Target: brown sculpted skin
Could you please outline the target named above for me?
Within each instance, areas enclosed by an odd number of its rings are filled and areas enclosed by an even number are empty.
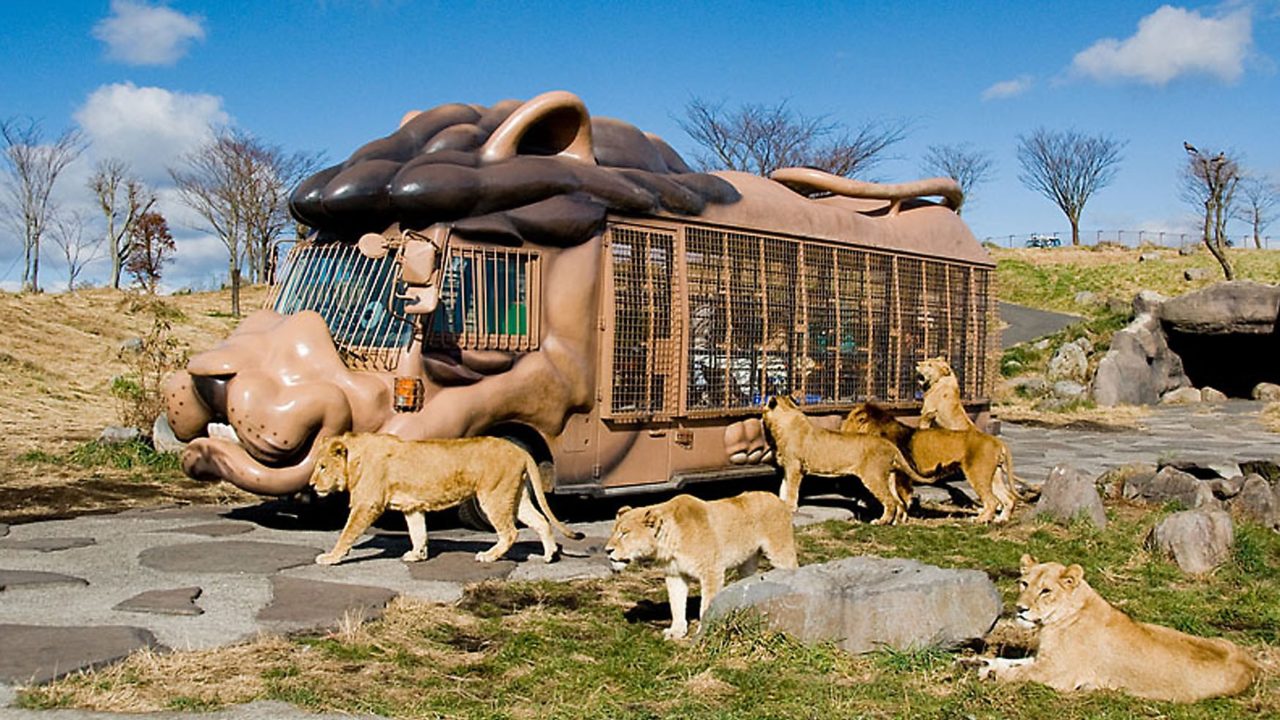
[[[999,439],[973,428],[966,430],[951,430],[940,428],[914,429],[900,422],[882,407],[869,403],[857,405],[841,424],[841,433],[883,437],[896,445],[919,473],[936,480],[948,471],[959,469],[978,495],[982,506],[976,522],[1007,522],[1016,504],[1017,496],[1012,487],[1012,465],[1011,454],[1006,444]],[[909,488],[902,493],[905,502],[909,496]]]
[[[686,615],[689,581],[696,580],[701,588],[700,607],[704,617],[713,597],[723,588],[726,571],[736,568],[742,577],[755,573],[761,555],[777,568],[796,568],[797,564],[791,511],[778,497],[766,492],[747,492],[731,498],[708,502],[688,495],[680,495],[663,503],[647,507],[620,509],[605,551],[616,572],[636,561],[652,560],[664,570],[673,623],[663,634],[670,639],[683,638],[688,630]]]
[[[891,442],[880,437],[868,435],[848,435],[816,427],[788,396],[774,396],[769,401],[762,417],[776,446],[776,458],[785,473],[779,495],[793,511],[798,505],[800,482],[806,474],[833,477],[857,476],[882,505],[884,513],[872,524],[893,524],[906,518],[906,499],[901,492],[905,484],[897,481],[894,475],[901,474],[915,482],[929,481],[915,472],[900,450]]]
[[[320,444],[319,456],[310,480],[318,496],[338,492],[349,492],[350,515],[332,551],[317,556],[316,563],[329,565],[339,563],[366,529],[388,508],[404,512],[413,547],[401,558],[408,562],[427,559],[425,513],[453,507],[474,497],[497,532],[498,540],[493,547],[476,555],[479,562],[493,562],[505,554],[516,540],[516,519],[534,529],[543,544],[545,562],[554,561],[558,548],[552,533],[552,526],[567,537],[582,538],[559,522],[546,501],[538,468],[530,455],[511,442],[489,437],[446,440],[406,441],[387,434],[348,434],[327,439]],[[528,477],[538,509],[523,489]]]
[[[918,363],[916,369],[924,389],[924,394],[919,425],[921,429],[936,427],[960,431],[975,427],[971,419],[965,411],[962,403],[958,380],[948,362],[945,358],[939,357],[924,360]]]
[[[1112,606],[1088,585],[1078,564],[1065,567],[1057,563],[1039,563],[1026,554],[1021,561],[1021,589],[1017,603],[1018,620],[1040,626],[1038,653],[1032,658],[1020,659],[984,658],[981,676],[1009,682],[1039,682],[1062,692],[1101,690],[1115,690],[1146,699],[1185,702],[1242,693],[1252,684],[1260,668],[1245,650],[1226,640],[1196,637],[1162,626],[1137,622]]]

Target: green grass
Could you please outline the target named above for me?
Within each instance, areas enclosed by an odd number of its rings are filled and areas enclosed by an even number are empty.
[[[961,660],[969,651],[887,649],[859,657],[847,654],[830,644],[809,645],[767,628],[755,615],[736,613],[706,628],[700,640],[674,643],[660,637],[667,619],[637,611],[665,607],[665,591],[656,570],[566,584],[489,582],[469,587],[457,608],[400,602],[382,619],[348,632],[301,637],[249,650],[155,656],[152,666],[131,663],[22,692],[24,707],[94,706],[91,697],[155,693],[155,706],[178,703],[200,710],[258,699],[279,699],[311,710],[381,714],[397,717],[517,718],[1033,718],[1252,718],[1280,714],[1279,683],[1273,675],[1243,697],[1183,706],[1138,700],[1113,693],[1062,695],[1038,685],[1009,686],[982,682]],[[1143,549],[1143,538],[1165,510],[1141,511],[1125,506],[1113,508],[1107,530],[1079,523],[1068,528],[1028,521],[999,529],[959,521],[918,521],[894,528],[833,521],[801,530],[799,539],[803,564],[862,554],[914,558],[939,566],[981,569],[993,577],[1008,603],[1014,598],[1019,557],[1027,551],[1042,559],[1081,563],[1092,586],[1132,616],[1208,636],[1225,636],[1258,652],[1275,645],[1280,627],[1280,535],[1249,525],[1239,526],[1234,559],[1208,577],[1189,577]],[[177,685],[178,679],[205,678],[199,686]]]
[[[42,450],[31,450],[19,455],[18,460],[25,463],[58,465],[90,469],[101,468],[112,468],[120,470],[131,470],[158,475],[170,475],[181,471],[180,460],[176,454],[158,452],[144,440],[137,439],[122,443],[111,444],[91,441],[80,444],[64,454],[52,453]]]

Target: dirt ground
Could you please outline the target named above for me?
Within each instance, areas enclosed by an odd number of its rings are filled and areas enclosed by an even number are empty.
[[[96,437],[105,426],[119,423],[115,401],[109,391],[111,380],[128,366],[117,356],[123,344],[145,332],[151,322],[147,316],[128,313],[128,293],[104,289],[91,289],[68,294],[20,295],[0,292],[0,522],[12,522],[178,502],[221,502],[249,500],[253,497],[225,484],[196,483],[176,472],[138,471],[108,467],[80,467],[71,464],[31,460],[33,450],[57,457]],[[182,311],[184,319],[174,324],[176,336],[193,352],[209,348],[227,335],[238,321],[228,316],[229,292],[169,296],[164,300]],[[265,286],[246,289],[241,304],[251,310],[262,306],[268,294]]]

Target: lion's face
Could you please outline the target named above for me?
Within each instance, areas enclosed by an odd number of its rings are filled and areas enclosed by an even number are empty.
[[[1080,609],[1083,599],[1079,591],[1083,584],[1083,569],[1077,563],[1068,567],[1057,563],[1038,563],[1029,554],[1022,557],[1022,570],[1019,596],[1017,602],[1017,619],[1025,625],[1040,625],[1070,616]]]
[[[942,378],[954,374],[946,358],[940,357],[927,359],[917,363],[916,368],[919,381],[926,389],[932,386]]]
[[[625,507],[619,510],[612,533],[606,545],[605,551],[614,571],[620,571],[626,568],[631,562],[653,557],[658,550],[656,529],[657,519],[649,507],[636,509]]]
[[[347,473],[347,448],[338,437],[325,442],[320,449],[320,453],[309,481],[318,496],[325,496],[335,492],[346,492],[349,488]]]
[[[780,419],[803,414],[794,400],[789,395],[775,395],[770,397],[763,414],[763,418],[766,424],[773,423]]]

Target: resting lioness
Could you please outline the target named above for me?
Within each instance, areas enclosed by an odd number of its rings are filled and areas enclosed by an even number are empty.
[[[1143,698],[1183,702],[1241,693],[1250,686],[1260,668],[1244,650],[1227,640],[1195,637],[1163,626],[1136,622],[1109,604],[1089,586],[1079,565],[1039,564],[1030,555],[1023,555],[1021,588],[1017,608],[1019,621],[1040,625],[1039,649],[1034,658],[1014,659],[984,658],[980,675],[1006,681],[1034,681],[1062,691],[1112,689]]]
[[[761,554],[776,568],[795,568],[797,564],[791,511],[780,499],[769,493],[756,491],[721,500],[707,502],[688,495],[680,495],[661,504],[635,509],[625,507],[619,510],[606,552],[614,570],[620,571],[633,561],[651,558],[664,568],[673,624],[663,633],[667,638],[681,638],[687,634],[686,610],[689,578],[697,580],[701,588],[701,612],[705,615],[711,601],[723,586],[726,570],[736,567],[742,577],[755,572]]]
[[[798,505],[800,483],[805,474],[833,477],[857,476],[883,507],[883,513],[872,524],[891,524],[906,518],[906,499],[902,494],[902,485],[895,479],[895,473],[901,473],[915,482],[928,482],[916,473],[897,447],[887,440],[872,435],[848,435],[816,427],[788,396],[774,396],[768,401],[763,420],[776,447],[776,460],[785,473],[778,495],[794,510]]]
[[[384,434],[347,434],[325,440],[310,481],[318,495],[347,491],[350,496],[350,515],[332,551],[317,556],[316,563],[331,565],[341,560],[364,531],[388,508],[404,512],[413,547],[401,559],[411,562],[427,558],[425,512],[451,508],[474,496],[499,536],[495,546],[476,555],[479,562],[493,562],[507,552],[517,538],[516,518],[535,530],[542,542],[545,562],[554,561],[558,548],[547,519],[565,536],[579,539],[583,536],[568,529],[553,514],[547,504],[536,463],[526,451],[506,440],[489,437],[410,441]],[[537,511],[523,489],[526,475],[545,518]]]
[[[919,426],[922,429],[937,427],[954,430],[965,430],[975,427],[963,406],[958,380],[946,359],[942,357],[935,357],[918,362],[916,366],[917,374],[924,391]]]
[[[885,438],[899,447],[918,472],[934,480],[944,476],[947,471],[959,468],[979,497],[982,506],[976,521],[981,522],[1004,522],[1009,519],[1018,498],[1012,486],[1013,476],[1011,454],[1005,442],[973,427],[962,431],[939,428],[916,429],[903,424],[885,409],[871,403],[862,403],[853,408],[842,423],[840,432],[848,434],[869,434]],[[909,497],[909,489],[904,488],[902,494],[905,503]]]

